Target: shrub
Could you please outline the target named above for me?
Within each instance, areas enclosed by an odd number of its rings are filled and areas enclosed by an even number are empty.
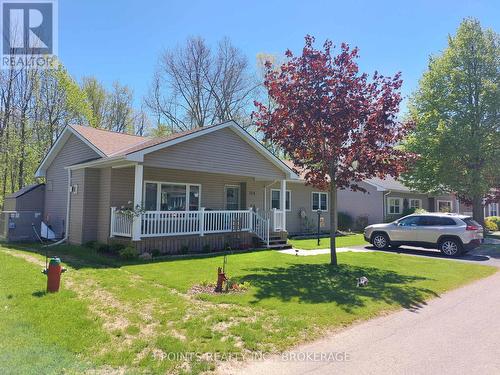
[[[110,252],[109,247],[109,245],[104,243],[98,243],[95,248],[96,251],[100,253],[108,253]]]
[[[354,225],[355,230],[360,231],[364,230],[365,227],[368,226],[368,217],[366,216],[360,216],[356,218]]]
[[[414,212],[416,214],[424,214],[428,212],[426,210],[422,208],[417,208],[419,209],[415,209]]]
[[[500,221],[500,217],[496,217],[492,216],[484,219],[485,228],[490,231],[498,231],[499,229],[499,225],[498,225]],[[497,218],[499,219],[497,222]]]
[[[489,219],[496,223],[496,224],[498,228],[499,231],[500,229],[500,216],[491,216],[487,218]]]
[[[114,241],[109,243],[109,252],[112,254],[119,254],[121,250],[122,250],[126,247],[125,244],[118,242]]]
[[[414,208],[404,208],[401,216],[402,217],[415,213],[416,209]]]
[[[161,255],[161,253],[159,249],[155,249],[151,250],[151,253],[152,257],[157,257]]]
[[[352,229],[353,223],[353,218],[348,214],[343,212],[339,212],[338,215],[338,229],[345,231],[350,230]]]
[[[183,254],[187,254],[189,250],[189,247],[186,245],[182,245],[180,249],[180,253]]]
[[[128,259],[128,260],[136,258],[138,256],[138,252],[135,247],[131,246],[126,246],[128,247],[125,247],[119,251],[119,254],[122,259]]]
[[[97,248],[98,242],[96,241],[89,241],[85,243],[84,246],[85,247],[96,250]]]

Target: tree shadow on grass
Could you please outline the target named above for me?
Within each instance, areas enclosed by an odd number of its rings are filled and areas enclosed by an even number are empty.
[[[253,304],[268,298],[277,298],[283,301],[297,300],[302,303],[336,303],[339,307],[348,312],[352,312],[353,309],[365,306],[367,299],[375,301],[382,301],[392,305],[396,304],[404,308],[415,311],[425,305],[425,298],[439,296],[432,290],[411,285],[412,282],[428,279],[423,277],[402,275],[395,272],[381,269],[348,265],[340,265],[336,267],[324,264],[297,264],[287,267],[281,267],[246,270],[254,273],[244,276],[239,280],[249,282],[258,289]],[[369,281],[368,287],[357,287],[356,277],[366,276]]]

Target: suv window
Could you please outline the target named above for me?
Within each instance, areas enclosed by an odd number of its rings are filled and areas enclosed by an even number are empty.
[[[477,227],[481,227],[481,225],[471,218],[463,218],[465,219],[461,219],[468,225],[477,226]]]
[[[437,225],[447,226],[456,225],[456,222],[451,218],[445,217],[441,217],[437,219],[439,219],[439,224]]]
[[[456,223],[453,219],[448,217],[430,216],[422,216],[418,226],[447,226],[456,225]]]
[[[439,225],[437,220],[435,219],[439,219],[437,217],[429,216],[421,216],[419,222],[418,226],[435,226]]]
[[[417,216],[413,216],[411,217],[405,218],[398,221],[398,224],[401,226],[414,226],[418,225],[420,219],[421,218]]]

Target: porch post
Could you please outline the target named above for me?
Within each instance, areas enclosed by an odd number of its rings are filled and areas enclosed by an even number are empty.
[[[203,207],[200,209],[199,216],[200,214],[199,218],[200,236],[204,236],[205,220],[205,208]]]
[[[281,180],[281,195],[280,193],[281,199],[281,203],[280,205],[282,213],[282,231],[286,231],[286,180]]]
[[[253,232],[253,209],[251,206],[248,210],[248,215],[249,231]]]
[[[136,164],[135,167],[134,193],[133,209],[142,207],[143,185],[143,164]],[[132,230],[132,241],[139,241],[141,238],[141,216],[134,215],[133,219]]]

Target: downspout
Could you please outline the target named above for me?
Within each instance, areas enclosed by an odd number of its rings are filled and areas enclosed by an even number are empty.
[[[71,195],[70,191],[71,183],[71,169],[68,169],[68,176],[67,197],[67,210],[66,215],[65,230],[65,234],[64,238],[52,244],[47,245],[46,247],[49,247],[58,245],[67,241],[69,236],[69,225],[70,209]]]
[[[386,205],[387,207],[386,200],[387,196],[393,192],[390,190],[388,190],[387,193],[383,194],[383,220],[385,223],[386,217]]]

